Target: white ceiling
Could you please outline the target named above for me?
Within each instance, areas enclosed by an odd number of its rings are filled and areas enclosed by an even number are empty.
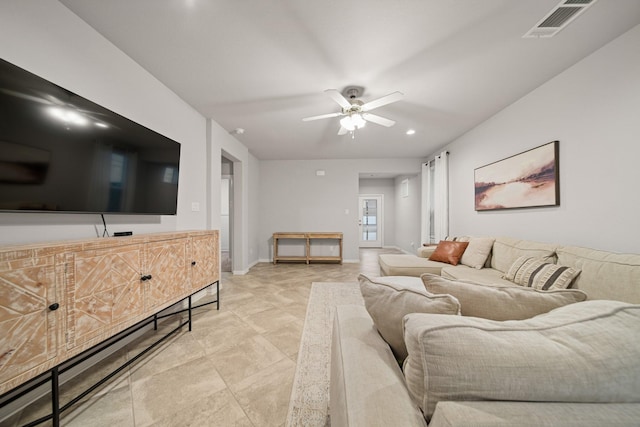
[[[526,39],[521,37],[544,17],[560,0],[339,0],[59,0],[193,107],[229,131],[242,127],[246,132],[236,136],[258,159],[422,158],[439,149],[640,22],[640,0],[600,0],[552,39]],[[368,101],[398,90],[406,94],[401,101],[376,109],[374,113],[397,121],[390,129],[370,123],[352,139],[350,135],[338,136],[338,118],[302,123],[303,117],[341,111],[339,106],[322,92],[327,88],[342,89],[350,84],[366,87],[362,100]],[[404,134],[410,127],[417,131],[412,137]]]

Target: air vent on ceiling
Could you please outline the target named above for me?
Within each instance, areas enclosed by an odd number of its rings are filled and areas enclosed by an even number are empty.
[[[531,29],[522,38],[547,38],[555,35],[581,14],[589,7],[594,4],[597,0],[563,0],[556,6]]]

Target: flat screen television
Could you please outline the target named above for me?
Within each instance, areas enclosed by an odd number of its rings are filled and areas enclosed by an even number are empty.
[[[0,211],[36,212],[101,213],[176,215],[177,205],[180,147],[179,143],[130,120],[8,62],[0,59]]]

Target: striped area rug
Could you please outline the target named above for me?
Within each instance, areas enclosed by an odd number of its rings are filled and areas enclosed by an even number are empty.
[[[364,304],[358,283],[354,282],[337,283],[333,282],[314,282],[311,289],[303,331],[301,339],[286,425],[290,427],[324,427],[330,425],[329,414],[329,389],[331,338],[334,314],[336,305],[351,304]]]

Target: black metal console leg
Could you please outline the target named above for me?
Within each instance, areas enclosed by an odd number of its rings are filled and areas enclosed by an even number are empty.
[[[217,294],[216,298],[217,310],[219,310],[220,306],[220,294],[219,285],[219,281],[220,280],[216,281],[216,290]]]
[[[51,394],[52,404],[52,423],[53,427],[59,427],[60,423],[59,393],[59,386],[58,367],[54,367],[51,371],[51,386],[52,390]]]
[[[188,298],[188,318],[189,332],[193,331],[192,330],[192,298],[190,295]]]
[[[154,329],[156,332],[158,328],[158,324],[157,321],[158,317],[157,314],[154,314]]]

